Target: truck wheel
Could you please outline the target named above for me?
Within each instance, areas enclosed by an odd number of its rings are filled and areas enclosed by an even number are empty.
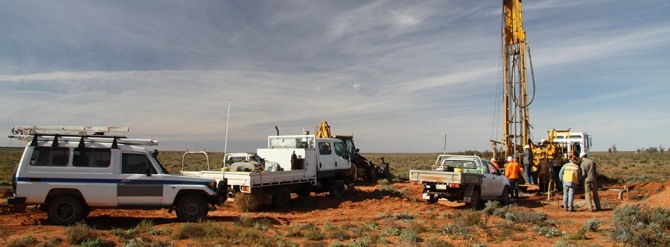
[[[345,186],[343,180],[334,180],[332,184],[332,187],[330,192],[332,196],[336,198],[340,198],[340,199],[344,197],[346,192]]]
[[[235,201],[236,209],[241,212],[253,212],[258,210],[262,206],[263,202],[262,197],[263,197],[262,193],[257,193],[255,191],[251,193],[239,193],[235,194]]]
[[[68,225],[73,224],[79,221],[83,218],[83,210],[84,206],[80,199],[72,196],[59,196],[50,201],[48,207],[47,214],[49,223],[57,225]]]
[[[502,205],[506,205],[510,203],[510,188],[509,186],[505,186],[502,193],[500,202],[501,202]]]
[[[427,201],[428,204],[435,204],[438,200],[438,198],[434,195],[429,195],[429,199]]]
[[[272,199],[272,206],[276,208],[282,209],[287,207],[290,205],[291,199],[291,194],[290,190],[286,187],[280,187],[275,191],[273,196]]]
[[[474,209],[477,210],[480,208],[481,201],[481,197],[480,193],[481,193],[479,188],[475,187],[473,193],[471,197],[470,203],[468,205]]]
[[[184,195],[178,200],[176,207],[176,213],[179,220],[182,221],[191,222],[205,219],[207,215],[208,211],[208,206],[206,200],[202,196],[198,195]]]

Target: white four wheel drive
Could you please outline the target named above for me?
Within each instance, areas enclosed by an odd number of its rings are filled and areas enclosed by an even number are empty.
[[[98,208],[131,208],[148,209],[165,208],[176,211],[178,219],[184,221],[194,221],[203,219],[207,216],[209,205],[219,205],[225,201],[227,184],[225,180],[218,182],[210,179],[171,174],[142,146],[156,145],[158,141],[147,139],[129,139],[123,136],[85,135],[32,133],[23,135],[23,139],[30,138],[30,142],[26,147],[14,175],[14,197],[8,200],[9,204],[28,205],[39,205],[40,209],[47,212],[49,222],[53,224],[66,225],[75,223],[86,217],[91,210]]]
[[[499,200],[504,204],[509,203],[511,188],[509,180],[496,168],[492,164],[482,160],[477,156],[453,155],[439,155],[435,163],[430,170],[410,170],[409,175],[409,180],[415,184],[420,184],[424,187],[422,197],[430,204],[435,203],[440,199],[445,199],[456,202],[464,202],[474,208],[478,208],[484,200]]]

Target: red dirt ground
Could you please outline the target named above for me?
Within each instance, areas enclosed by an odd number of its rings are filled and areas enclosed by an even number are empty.
[[[395,183],[396,191],[404,191],[410,198],[385,196],[380,199],[377,185],[367,185],[359,186],[355,194],[341,201],[324,195],[314,195],[311,206],[303,206],[294,199],[292,207],[283,210],[265,209],[260,212],[246,213],[254,218],[268,218],[275,228],[284,232],[291,224],[310,223],[319,224],[330,222],[335,225],[342,225],[347,223],[380,222],[378,214],[410,213],[425,224],[445,225],[449,220],[429,216],[445,212],[454,214],[466,209],[463,204],[441,201],[431,206],[422,201],[411,199],[420,197],[421,186],[407,183]],[[585,220],[596,219],[602,220],[601,231],[610,228],[607,222],[612,216],[614,208],[621,204],[630,203],[643,204],[653,207],[670,207],[670,192],[667,188],[670,183],[645,183],[631,186],[630,193],[623,193],[623,200],[618,199],[619,192],[611,189],[620,189],[624,186],[614,184],[606,185],[599,193],[604,210],[599,212],[587,212],[584,207],[578,208],[577,212],[566,212],[560,208],[559,195],[553,196],[552,201],[547,201],[547,196],[534,195],[531,186],[529,193],[524,196],[517,205],[531,210],[544,212],[549,218],[564,222],[574,222],[574,224],[560,224],[558,228],[565,232],[574,231],[583,225]],[[92,211],[86,221],[97,229],[102,239],[112,240],[118,244],[120,240],[110,233],[110,229],[127,229],[135,227],[141,220],[147,218],[153,221],[155,229],[170,227],[173,231],[183,224],[177,221],[174,213],[170,214],[165,210],[116,210],[106,209]],[[5,245],[16,239],[31,235],[37,240],[44,241],[55,236],[61,237],[61,246],[69,246],[64,233],[66,227],[47,225],[45,213],[33,207],[28,207],[25,212],[18,213],[3,211],[0,215],[0,234],[3,240],[0,244]],[[481,235],[480,241],[485,238],[488,246],[518,245],[537,246],[550,246],[561,238],[547,238],[543,236],[534,236],[502,241],[493,241]],[[209,219],[222,224],[235,224],[243,214],[235,210],[232,202],[227,202],[226,205],[210,212]],[[587,233],[588,244],[612,245],[604,233]],[[463,240],[452,240],[438,233],[422,233],[421,238],[439,237],[457,246],[474,244]],[[195,245],[194,240],[178,240],[165,235],[166,239],[178,246]],[[582,195],[578,195],[575,203],[580,206],[584,203]],[[299,237],[290,241],[301,242]],[[527,234],[536,234],[530,230]]]

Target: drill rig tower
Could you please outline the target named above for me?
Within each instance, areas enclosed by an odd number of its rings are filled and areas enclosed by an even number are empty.
[[[531,143],[530,139],[529,106],[532,102],[532,97],[529,101],[528,90],[527,65],[532,69],[529,47],[526,42],[525,32],[522,25],[522,13],[521,0],[503,0],[502,54],[503,54],[502,68],[503,134],[501,142],[493,141],[494,155],[498,152],[503,152],[504,156],[513,156],[519,152],[521,152],[523,147]],[[502,145],[502,150],[497,149],[497,143]]]

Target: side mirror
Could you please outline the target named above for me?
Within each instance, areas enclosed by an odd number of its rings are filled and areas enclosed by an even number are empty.
[[[151,170],[152,169],[148,168],[146,170],[146,176],[151,176]]]

